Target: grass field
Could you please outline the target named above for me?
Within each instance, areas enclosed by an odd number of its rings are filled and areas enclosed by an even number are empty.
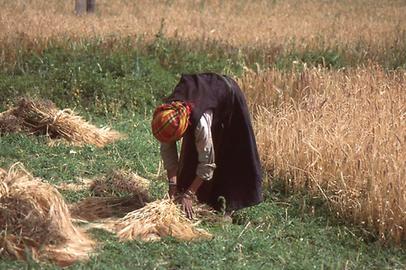
[[[0,168],[6,168],[19,160],[34,174],[54,184],[98,176],[115,169],[129,169],[153,181],[152,192],[154,198],[163,198],[167,188],[160,165],[159,148],[150,131],[150,121],[153,108],[175,85],[181,73],[212,71],[231,75],[239,81],[246,93],[251,109],[264,169],[264,203],[237,213],[232,224],[201,224],[215,236],[214,240],[189,243],[170,239],[154,243],[131,242],[121,243],[110,234],[94,229],[91,234],[100,241],[97,252],[89,261],[72,265],[69,269],[400,269],[406,269],[405,237],[406,215],[406,125],[406,72],[406,5],[401,1],[251,1],[159,1],[98,1],[97,14],[78,18],[72,12],[73,4],[66,1],[7,1],[0,1],[0,112],[9,107],[20,96],[49,98],[62,108],[70,107],[96,125],[108,125],[128,135],[127,139],[102,148],[87,146],[82,148],[63,145],[48,148],[44,138],[17,134],[0,135]],[[51,264],[38,264],[32,261],[18,262],[2,257],[0,269],[57,269]],[[62,192],[67,201],[74,202],[88,195],[84,192]]]

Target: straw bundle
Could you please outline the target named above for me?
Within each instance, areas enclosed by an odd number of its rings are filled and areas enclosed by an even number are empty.
[[[194,224],[188,219],[184,215],[176,204],[171,200],[166,199],[162,200],[159,200],[149,203],[142,208],[129,213],[124,217],[116,222],[115,227],[118,236],[121,241],[138,239],[144,241],[151,241],[158,240],[164,237],[170,236],[182,240],[211,239],[212,235],[204,230],[196,228]]]
[[[72,215],[76,218],[88,221],[93,221],[113,217],[121,217],[134,210],[145,206],[145,203],[150,201],[149,190],[150,182],[146,179],[141,177],[131,171],[117,170],[111,172],[104,176],[94,180],[88,184],[89,188],[96,197],[88,197],[77,203],[71,205],[70,207]]]
[[[103,222],[102,219],[122,217],[128,213],[137,209],[144,207],[145,203],[141,202],[136,196],[116,197],[110,197],[88,197],[76,203],[71,204],[69,207],[72,217],[84,221],[92,222],[94,221]],[[196,220],[209,222],[213,223],[218,222],[224,222],[228,221],[223,216],[218,214],[209,206],[202,204],[195,203],[193,207],[194,213],[194,217]]]
[[[37,261],[45,261],[49,260],[61,266],[69,265],[78,260],[84,260],[89,258],[89,254],[94,250],[94,242],[82,231],[74,226],[71,221],[71,217],[68,208],[59,192],[48,183],[44,183],[30,175],[19,163],[12,166],[8,172],[0,171],[0,229],[1,233],[0,240],[0,254],[3,256],[10,256],[17,259],[26,260],[28,255]]]
[[[150,182],[146,179],[130,171],[116,170],[109,173],[105,176],[99,179],[94,180],[94,182],[90,185],[90,189],[94,195],[99,196],[112,196],[125,194],[128,195],[132,195],[138,197],[141,204],[150,201],[149,194],[149,190]]]
[[[70,210],[72,217],[83,220],[88,221],[94,221],[107,218],[116,217],[122,217],[126,214],[134,210],[134,209],[138,209],[144,206],[137,197],[132,196],[130,197],[89,197],[84,199],[77,203],[70,205]]]
[[[59,110],[50,100],[32,100],[24,98],[18,102],[17,107],[9,110],[0,118],[0,133],[16,132],[23,131],[32,134],[45,135],[54,140],[63,139],[75,145],[92,144],[99,147],[102,147],[119,139],[123,138],[123,135],[107,128],[99,128],[90,124],[77,115],[70,109]]]

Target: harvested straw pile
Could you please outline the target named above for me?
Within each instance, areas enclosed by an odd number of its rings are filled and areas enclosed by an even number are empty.
[[[102,147],[119,139],[123,138],[123,135],[107,128],[99,128],[90,124],[77,115],[70,109],[59,110],[51,101],[45,100],[34,100],[23,98],[18,102],[17,107],[11,109],[5,112],[0,115],[0,134],[14,132],[25,132],[30,134],[45,135],[54,140],[58,140],[63,139],[70,143],[75,145],[92,144],[99,147]]]
[[[146,179],[141,177],[130,171],[117,170],[111,172],[104,176],[94,180],[89,184],[89,188],[96,197],[88,197],[77,203],[71,205],[70,209],[73,217],[88,221],[92,221],[114,217],[122,217],[126,214],[134,210],[145,206],[145,203],[150,201],[149,190],[150,182]]]
[[[163,237],[170,236],[183,240],[191,240],[205,238],[211,238],[212,235],[203,230],[197,229],[193,223],[187,219],[179,208],[173,201],[165,199],[149,203],[150,199],[149,194],[149,181],[131,172],[119,170],[112,172],[101,178],[93,181],[90,185],[90,190],[98,197],[88,197],[77,203],[70,205],[70,210],[72,217],[83,222],[87,222],[87,229],[97,228],[106,230],[116,234],[122,241],[136,239],[144,241],[148,241],[157,240]],[[223,220],[214,211],[207,206],[199,204],[194,204],[195,215],[196,219],[214,222]],[[119,197],[123,193],[127,194],[127,196]]]
[[[70,205],[70,211],[73,218],[79,219],[87,221],[94,221],[107,218],[118,217],[122,217],[135,209],[138,209],[144,206],[145,204],[141,202],[137,197],[131,196],[125,197],[89,197],[82,200],[77,203]]]
[[[135,196],[139,198],[140,203],[144,204],[144,202],[150,201],[149,194],[149,190],[150,182],[146,179],[130,171],[116,170],[109,173],[105,176],[99,179],[94,180],[94,182],[90,185],[90,189],[94,195],[99,196],[113,196],[125,194]]]
[[[17,259],[24,260],[30,257],[36,261],[51,261],[61,266],[67,266],[78,260],[87,260],[94,247],[94,242],[82,231],[72,224],[71,217],[68,208],[59,192],[48,183],[44,183],[30,175],[19,163],[11,167],[9,171],[5,174],[4,170],[0,170],[0,229],[1,233],[0,240],[0,254],[3,256],[9,256]]]
[[[211,239],[212,235],[204,230],[196,228],[194,224],[188,219],[184,215],[176,204],[171,200],[166,199],[162,200],[159,200],[149,203],[144,207],[129,213],[124,217],[115,223],[115,230],[118,236],[121,241],[138,239],[144,241],[151,241],[158,240],[164,237],[170,236],[182,240]]]
[[[70,211],[73,218],[83,221],[92,222],[94,221],[103,223],[105,219],[110,219],[109,222],[115,218],[121,218],[130,212],[145,206],[145,203],[140,201],[137,197],[133,196],[119,197],[114,197],[110,196],[108,197],[88,197],[80,201],[69,206]],[[217,222],[221,223],[227,221],[223,216],[218,214],[210,207],[206,205],[195,203],[193,207],[194,213],[194,217],[196,220],[209,222],[213,223]]]

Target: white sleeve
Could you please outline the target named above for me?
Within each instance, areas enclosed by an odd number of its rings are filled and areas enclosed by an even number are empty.
[[[213,145],[211,130],[213,114],[212,111],[206,111],[202,116],[195,130],[195,137],[196,147],[198,154],[198,163],[196,171],[196,175],[204,180],[208,180],[212,179],[214,171],[216,167],[215,160],[215,155]]]
[[[164,167],[167,170],[173,169],[178,167],[178,156],[176,142],[168,144],[162,143],[161,143],[160,147],[160,151],[161,157],[163,161]]]

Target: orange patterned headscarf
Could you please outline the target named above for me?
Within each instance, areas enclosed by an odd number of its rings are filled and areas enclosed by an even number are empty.
[[[180,139],[184,134],[187,128],[189,123],[189,119],[191,111],[191,106],[183,102],[177,101],[173,101],[173,102],[166,104],[161,105],[156,108],[154,112],[152,121],[151,125],[153,134],[157,140],[164,143],[168,143],[176,141]]]

